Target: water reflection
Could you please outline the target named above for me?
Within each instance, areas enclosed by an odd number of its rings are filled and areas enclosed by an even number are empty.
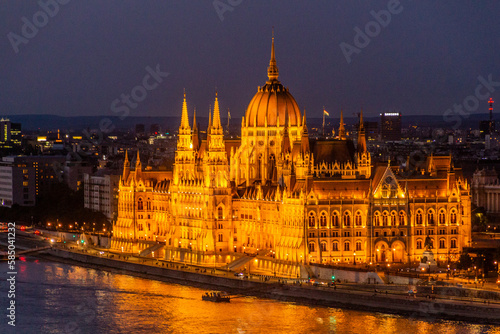
[[[333,308],[308,306],[250,297],[235,298],[228,304],[220,304],[202,301],[201,296],[206,290],[68,265],[27,258],[26,262],[18,263],[18,319],[17,333],[211,333],[403,333],[500,333],[499,328],[448,321],[427,322],[398,316],[363,312]],[[6,305],[7,300],[5,294],[1,295],[2,305]],[[2,291],[6,291],[7,284],[3,280],[1,284]],[[6,272],[6,263],[1,263],[0,270]]]

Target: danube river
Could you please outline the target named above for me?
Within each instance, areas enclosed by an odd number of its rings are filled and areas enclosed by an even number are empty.
[[[385,333],[500,333],[500,327],[469,324],[457,321],[436,321],[381,314],[306,305],[249,297],[236,298],[228,304],[220,304],[202,301],[200,296],[207,290],[162,282],[53,262],[29,257],[17,261],[16,306],[16,326],[14,331],[7,324],[6,314],[8,285],[4,274],[8,271],[6,261],[0,264],[2,274],[1,295],[2,323],[0,327],[0,333],[184,333]]]

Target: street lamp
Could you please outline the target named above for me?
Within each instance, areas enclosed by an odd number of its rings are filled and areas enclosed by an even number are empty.
[[[353,265],[356,265],[356,252],[354,252],[353,255],[354,256]]]

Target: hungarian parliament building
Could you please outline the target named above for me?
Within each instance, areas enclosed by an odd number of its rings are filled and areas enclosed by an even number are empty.
[[[119,186],[118,216],[113,228],[112,248],[129,253],[138,253],[168,260],[223,266],[254,256],[258,269],[297,274],[301,265],[317,264],[334,265],[407,263],[421,261],[425,250],[431,250],[436,260],[442,262],[457,261],[463,247],[471,246],[471,202],[470,187],[458,168],[454,168],[450,156],[429,156],[417,167],[391,165],[390,161],[382,164],[373,164],[367,146],[362,111],[356,142],[346,136],[342,115],[336,139],[309,139],[305,110],[302,114],[290,91],[279,82],[273,39],[267,81],[252,98],[241,121],[241,136],[237,139],[224,138],[217,95],[209,119],[206,139],[201,139],[195,112],[190,123],[185,93],[183,103],[174,165],[171,171],[160,171],[143,168],[138,153],[133,169],[127,153]]]

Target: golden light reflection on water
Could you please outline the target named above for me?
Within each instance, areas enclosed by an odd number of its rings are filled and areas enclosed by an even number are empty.
[[[59,307],[64,314],[64,321],[75,323],[82,333],[278,333],[438,333],[477,333],[500,334],[500,328],[449,321],[439,321],[429,322],[392,315],[302,305],[252,297],[242,297],[233,299],[230,303],[214,303],[202,301],[201,296],[207,290],[79,267],[55,263],[37,263],[22,263],[27,269],[19,278],[41,287],[44,300],[41,305],[49,310]],[[65,324],[54,321],[52,333],[67,333],[59,328]]]

